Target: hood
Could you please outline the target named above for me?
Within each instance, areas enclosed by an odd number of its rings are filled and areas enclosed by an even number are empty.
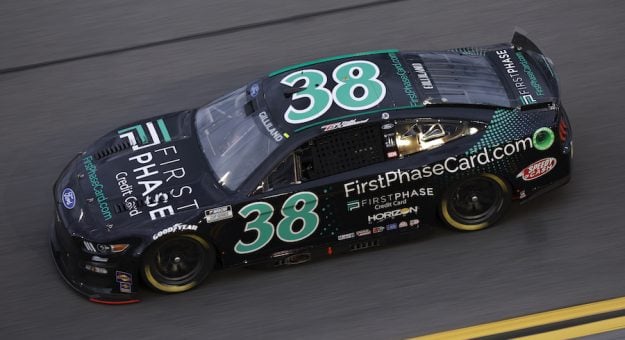
[[[216,202],[223,194],[213,177],[195,135],[192,120],[193,112],[185,111],[138,122],[121,128],[106,135],[91,146],[76,162],[74,169],[77,180],[76,191],[77,201],[82,202],[89,217],[90,233],[108,229],[130,229],[140,227],[146,224],[156,225],[170,216],[185,213]]]

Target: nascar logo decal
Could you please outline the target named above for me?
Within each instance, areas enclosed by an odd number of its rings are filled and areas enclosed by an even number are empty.
[[[160,137],[153,122],[148,122],[144,125],[138,124],[118,131],[120,138],[127,138],[131,144],[133,150],[137,150],[159,144],[161,143],[161,136],[164,142],[170,142],[171,138],[163,119],[157,119],[156,124],[160,133]],[[146,132],[146,128],[149,133],[149,138]],[[137,136],[140,141],[140,143],[137,142]]]
[[[525,181],[530,181],[538,178],[548,173],[555,168],[557,162],[556,158],[551,157],[547,158],[544,158],[533,163],[528,166],[521,171],[516,177],[521,178]]]

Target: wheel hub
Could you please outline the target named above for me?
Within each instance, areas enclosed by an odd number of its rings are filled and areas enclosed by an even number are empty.
[[[452,209],[459,218],[466,221],[478,221],[489,215],[491,211],[497,208],[497,203],[499,200],[498,193],[494,184],[487,180],[480,178],[466,183],[457,189],[455,197],[452,201]]]

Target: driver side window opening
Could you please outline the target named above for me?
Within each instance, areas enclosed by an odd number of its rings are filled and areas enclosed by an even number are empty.
[[[378,124],[371,124],[342,129],[338,131],[326,133],[303,144],[276,166],[257,188],[256,193],[269,191],[290,185],[326,177],[384,161],[386,158],[384,153],[382,132]]]

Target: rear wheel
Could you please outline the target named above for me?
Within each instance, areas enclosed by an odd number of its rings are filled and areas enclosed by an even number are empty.
[[[201,283],[214,267],[216,259],[215,251],[211,245],[200,236],[191,234],[180,234],[163,240],[150,247],[143,257],[142,273],[146,283],[155,290],[166,293],[177,293],[189,290]]]
[[[444,221],[453,228],[464,231],[474,231],[483,229],[488,227],[495,223],[505,212],[509,206],[511,198],[510,188],[506,182],[497,176],[490,174],[484,174],[467,179],[453,187],[446,193],[441,202],[441,214]]]

